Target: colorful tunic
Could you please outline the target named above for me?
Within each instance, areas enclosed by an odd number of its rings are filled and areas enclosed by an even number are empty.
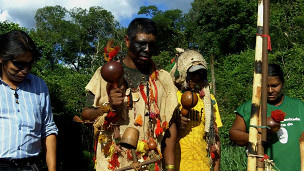
[[[147,101],[147,86],[141,86],[130,92],[127,89],[127,95],[132,92],[132,100],[133,102],[132,107],[128,107],[130,96],[126,96],[125,101],[121,108],[116,111],[118,116],[117,125],[119,125],[120,135],[122,136],[127,127],[133,127],[139,130],[139,142],[143,140],[147,142],[149,138],[147,134],[151,121],[149,118],[149,114],[159,114],[158,116],[161,123],[169,122],[172,116],[173,112],[177,105],[176,88],[169,73],[163,70],[159,70],[150,76],[149,83],[149,105],[150,111],[148,110],[148,106],[145,101]],[[128,166],[132,163],[129,150],[121,147],[122,151],[115,149],[115,141],[113,138],[113,129],[108,129],[100,132],[96,155],[96,170],[99,171],[113,170]],[[108,97],[106,88],[108,84],[101,78],[100,69],[99,67],[86,87],[86,91],[91,91],[95,96],[94,107],[98,107],[108,102]],[[160,145],[163,137],[163,133],[158,136],[152,135],[157,142],[157,149],[154,153],[161,157],[160,149]],[[146,145],[142,145],[141,150],[137,150],[138,158],[141,161],[148,159],[144,149],[146,149]],[[142,117],[142,126],[135,124],[137,118]],[[153,133],[157,127],[157,120],[153,119]],[[158,163],[158,165],[161,171],[161,163]],[[113,162],[113,155],[117,160]],[[103,117],[105,117],[109,114],[105,113]]]
[[[205,138],[205,109],[203,101],[201,98],[198,98],[198,102],[196,106],[191,110],[187,116],[190,120],[185,129],[179,130],[178,137],[178,142],[176,145],[175,162],[176,170],[185,171],[210,171],[209,159],[207,156],[207,144]],[[217,127],[221,127],[222,125],[218,109],[217,102],[213,106],[214,111],[213,112],[215,116],[215,120]],[[177,93],[179,104],[181,103],[181,98],[182,94],[179,90]],[[214,95],[211,95],[211,100],[215,101]],[[196,95],[199,97],[199,94]]]

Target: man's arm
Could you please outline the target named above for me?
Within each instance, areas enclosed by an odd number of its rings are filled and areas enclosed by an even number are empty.
[[[56,140],[56,135],[54,134],[52,134],[42,139],[43,146],[45,149],[46,157],[46,161],[48,169],[48,171],[56,171]]]
[[[215,137],[216,143],[218,147],[219,148],[217,152],[219,153],[215,155],[215,157],[213,165],[213,171],[220,171],[220,167],[221,153],[220,139],[218,134],[216,133]]]
[[[93,107],[94,100],[95,96],[92,92],[88,92],[87,96],[86,105],[83,109],[82,113],[81,114],[82,119],[86,121],[86,120],[93,121],[98,117],[105,113],[109,112],[109,108],[105,107]],[[114,88],[110,90],[109,95],[109,100],[110,106],[114,109],[115,109],[122,104],[124,99],[124,94],[125,88],[126,87],[122,86],[119,88]]]
[[[232,141],[238,145],[241,146],[246,146],[248,144],[249,140],[249,135],[246,131],[246,125],[244,119],[238,114],[237,114],[233,124],[229,132],[231,142]]]
[[[98,117],[102,115],[102,114],[106,112],[101,108],[99,106],[98,108],[90,107],[84,107],[82,112],[81,115],[82,119],[85,121],[93,121]]]
[[[85,104],[85,106],[82,111],[81,116],[83,120],[88,121],[93,121],[98,117],[101,115],[102,115],[102,110],[99,108],[97,108],[93,107],[95,96],[92,92],[89,91],[87,94],[87,98]]]
[[[174,159],[175,161],[174,155],[176,140],[177,134],[177,130],[176,125],[174,122],[165,133],[164,140],[164,148],[163,153],[166,166],[167,165],[175,166],[174,165]],[[174,168],[167,168],[167,171],[174,171]]]

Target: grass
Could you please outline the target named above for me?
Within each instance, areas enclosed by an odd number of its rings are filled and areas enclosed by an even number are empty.
[[[221,171],[246,171],[247,161],[247,159],[245,151],[245,147],[232,146],[228,145],[227,146],[223,146],[221,150]]]

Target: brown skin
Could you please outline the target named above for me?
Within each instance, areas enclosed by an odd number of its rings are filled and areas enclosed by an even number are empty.
[[[269,76],[268,79],[267,96],[267,102],[272,105],[277,106],[281,105],[284,99],[283,90],[283,84],[279,78],[278,76]]]
[[[52,134],[42,140],[42,144],[45,149],[46,153],[46,161],[48,169],[48,171],[56,171],[56,135]]]
[[[1,79],[6,83],[12,87],[14,89],[16,89],[19,84],[25,79],[27,74],[30,72],[31,68],[32,67],[28,67],[21,69],[20,69],[13,65],[12,61],[8,60],[9,61],[3,61],[0,56],[0,63],[2,64],[1,73]],[[28,52],[25,52],[25,53],[15,59],[16,61],[27,62],[31,62],[32,60],[32,54]]]
[[[110,90],[109,97],[110,97],[109,100],[110,105],[114,110],[120,105],[123,103],[125,90],[125,86],[124,86],[120,84],[120,88],[114,88]],[[100,108],[84,107],[82,111],[81,116],[84,121],[93,121],[100,116],[106,112]]]
[[[166,165],[174,165],[174,156],[175,146],[177,134],[177,129],[175,124],[173,123],[170,127],[165,133],[164,139],[165,145],[164,145],[165,147],[163,151],[164,158]],[[167,169],[167,171],[174,171],[174,169]]]
[[[218,133],[216,133],[215,137],[216,143],[219,148],[218,152],[219,153],[215,154],[215,158],[213,164],[213,171],[220,171],[220,163],[221,155],[220,157],[221,153],[220,155],[221,151],[220,140]]]
[[[284,99],[283,90],[283,84],[279,77],[277,76],[268,76],[267,98],[267,103],[272,104],[270,105],[278,106],[282,103]],[[238,145],[242,146],[246,146],[248,144],[249,140],[249,135],[246,131],[246,125],[244,119],[238,114],[237,114],[233,124],[229,132],[230,138],[230,140],[237,144]]]
[[[0,58],[0,63],[2,64],[1,73],[1,79],[6,83],[12,87],[14,89],[16,89],[21,82],[25,79],[27,74],[29,73],[31,69],[31,65],[28,66],[24,68],[17,68],[17,67],[13,65],[12,61],[9,60],[5,62]],[[46,160],[48,168],[49,171],[56,171],[56,135],[52,134],[43,139],[42,140],[42,146],[45,148],[46,152]],[[26,52],[13,60],[16,60],[14,61],[26,62],[31,63],[33,58],[32,59],[32,54],[28,52]]]
[[[111,108],[115,110],[115,109],[123,103],[124,97],[125,91],[124,93],[125,88],[126,87],[122,86],[119,88],[113,88],[109,93],[109,100]],[[86,121],[93,121],[100,116],[106,112],[104,111],[100,108],[84,107],[81,114],[82,119]]]
[[[100,108],[84,107],[81,114],[81,118],[85,121],[93,121],[104,113],[101,109],[102,108]]]
[[[230,140],[237,144],[237,145],[242,146],[246,146],[248,144],[249,140],[249,135],[246,131],[246,125],[244,119],[238,114],[237,114],[233,124],[229,132],[230,138]]]

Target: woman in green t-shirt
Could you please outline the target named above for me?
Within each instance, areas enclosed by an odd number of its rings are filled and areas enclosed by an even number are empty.
[[[299,139],[301,134],[304,130],[304,124],[300,121],[304,121],[304,104],[301,100],[289,97],[285,95],[283,90],[284,86],[284,76],[282,70],[280,66],[275,64],[269,64],[268,69],[267,103],[267,116],[271,116],[271,112],[280,110],[286,114],[285,119],[279,123],[281,123],[281,128],[277,132],[273,133],[268,132],[267,138],[267,142],[264,147],[265,152],[280,170],[289,171],[300,171],[300,158]],[[252,102],[249,100],[237,108],[235,112],[236,113],[236,117],[232,126],[229,132],[231,141],[235,142],[238,145],[242,146],[246,146],[249,140],[249,136],[248,132],[250,123],[251,111],[251,106]]]

